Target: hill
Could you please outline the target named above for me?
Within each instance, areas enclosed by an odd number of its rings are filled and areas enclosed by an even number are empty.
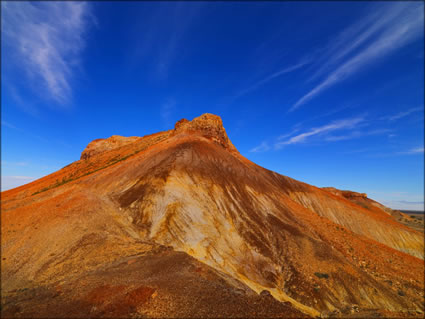
[[[262,168],[241,155],[229,139],[219,116],[205,114],[191,121],[183,120],[177,122],[174,129],[143,137],[114,137],[92,141],[82,153],[81,159],[46,177],[1,194],[2,278],[2,314],[14,317],[43,317],[50,313],[54,317],[85,317],[90,316],[113,317],[143,316],[206,317],[235,316],[248,317],[343,315],[421,316],[424,309],[424,247],[423,234],[399,223],[387,208],[367,198],[365,194],[337,190],[332,188],[321,189]]]

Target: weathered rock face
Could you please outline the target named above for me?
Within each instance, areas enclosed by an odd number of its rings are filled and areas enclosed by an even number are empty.
[[[80,159],[87,159],[95,155],[118,148],[127,144],[135,142],[141,139],[140,137],[126,137],[115,135],[105,139],[97,139],[88,144],[86,148],[82,153]]]
[[[172,135],[196,134],[204,137],[218,144],[232,152],[238,152],[229,139],[223,125],[222,121],[220,117],[212,114],[204,114],[190,121],[186,119],[182,119],[175,124],[175,129],[170,131],[165,132],[167,136]],[[105,139],[96,139],[89,143],[82,153],[80,159],[87,159],[95,155],[109,151],[118,149],[126,145],[138,142],[143,138],[139,137],[124,137],[122,136],[114,135]]]
[[[392,210],[378,203],[367,198],[364,194],[348,191],[340,191],[335,197],[327,191],[317,191],[318,189],[308,185],[304,184],[299,186],[301,191],[294,192],[290,194],[292,199],[301,205],[330,220],[337,224],[341,225],[355,233],[373,239],[390,247],[417,257],[423,259],[424,255],[423,249],[424,245],[423,240],[423,236],[399,223],[393,217]]]
[[[250,297],[254,290],[260,297],[286,303],[287,308],[274,308],[261,316],[296,316],[300,312],[312,316],[338,311],[348,315],[354,307],[360,311],[377,312],[385,316],[402,316],[405,311],[423,311],[424,266],[423,257],[423,235],[398,223],[378,206],[363,206],[356,203],[358,197],[365,201],[365,196],[345,196],[336,191],[323,190],[264,169],[241,156],[228,139],[220,118],[207,114],[190,121],[180,120],[174,129],[141,138],[73,163],[59,171],[27,185],[2,193],[2,293],[23,305],[27,295],[16,290],[25,288],[50,290],[65,285],[59,305],[69,305],[70,301],[82,303],[88,309],[94,306],[106,309],[107,305],[96,306],[100,299],[110,300],[114,310],[121,299],[114,294],[136,294],[142,299],[133,301],[135,309],[133,314],[165,316],[180,308],[192,298],[198,299],[191,271],[198,266],[178,270],[189,288],[184,292],[190,299],[179,299],[169,307],[166,301],[177,296],[176,289],[165,286],[170,270],[162,271],[153,260],[162,260],[163,256],[156,253],[157,247],[168,247],[170,252],[189,255],[216,273],[208,275],[204,269],[207,290],[213,286],[236,294],[242,290]],[[134,261],[134,272],[139,264],[145,277],[135,277],[130,281],[115,275],[119,270],[128,274],[128,263],[133,257],[143,255],[144,261]],[[235,297],[235,308],[227,309],[224,315],[245,307],[248,299]],[[221,303],[219,296],[208,293],[200,304]],[[162,313],[145,313],[142,309],[155,309],[156,302],[165,307]],[[193,310],[184,313],[199,317],[209,314]],[[114,287],[106,298],[105,282]],[[252,316],[259,311],[254,309],[242,313]],[[30,317],[29,304],[23,313]],[[77,282],[87,284],[78,289]],[[155,289],[157,297],[150,299]]]
[[[215,115],[206,113],[190,121],[183,119],[177,122],[174,130],[173,135],[185,134],[197,134],[205,137],[209,139],[219,145],[232,152],[238,153],[237,149],[233,145],[229,139],[223,125],[222,121],[220,117]]]

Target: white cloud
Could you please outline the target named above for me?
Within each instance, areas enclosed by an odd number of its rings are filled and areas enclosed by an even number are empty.
[[[423,113],[424,109],[423,107],[415,107],[417,108],[412,108],[402,112],[395,114],[396,115],[382,117],[381,120],[385,120],[394,121],[407,116],[413,113],[422,111]]]
[[[85,43],[83,36],[88,24],[90,15],[88,2],[66,2],[2,2],[2,28],[4,45],[9,49],[10,58],[14,58],[16,65],[20,66],[26,72],[31,85],[37,90],[42,89],[41,96],[47,93],[50,98],[61,104],[69,102],[72,96],[72,86],[71,81],[75,71],[80,65],[81,53]]]
[[[418,148],[414,148],[410,150],[410,152],[415,153],[424,153],[424,147],[416,147]]]
[[[346,129],[350,129],[355,127],[364,120],[361,116],[356,118],[348,119],[335,121],[331,123],[317,128],[313,128],[307,132],[294,136],[284,141],[278,142],[275,144],[275,148],[278,149],[282,148],[284,145],[295,144],[305,142],[309,138],[316,135],[327,133],[332,131]]]
[[[251,149],[249,152],[254,152],[252,153],[260,152],[264,152],[270,150],[270,145],[269,147],[268,143],[263,141],[261,144]]]
[[[1,176],[1,191],[3,191],[17,187],[28,183],[36,179],[35,177],[21,176]]]
[[[289,111],[293,111],[313,98],[324,90],[348,78],[364,68],[373,62],[379,62],[382,58],[409,43],[423,34],[424,20],[422,3],[405,3],[395,2],[390,4],[386,4],[366,18],[357,25],[351,27],[341,34],[339,40],[341,44],[336,45],[336,50],[329,50],[328,59],[332,65],[337,65],[321,82],[297,101]],[[320,68],[318,74],[322,73]],[[343,58],[352,55],[344,60]]]
[[[408,151],[400,153],[403,154],[417,154],[424,153],[424,147],[415,147],[417,148],[413,148]]]
[[[291,132],[284,134],[280,135],[277,139],[279,140],[283,140],[293,135],[300,130],[300,129],[296,127],[297,128],[294,128]],[[297,125],[301,125],[299,122]]]
[[[333,38],[326,48],[325,47],[324,52],[316,61],[316,63],[319,67],[313,74],[309,80],[309,82],[323,75],[338,63],[345,57],[352,53],[372,37],[387,23],[394,18],[395,11],[389,11],[388,14],[382,15],[381,10],[368,10],[372,12],[357,23],[350,26],[340,32],[337,37]]]
[[[362,137],[367,136],[379,135],[387,133],[392,131],[389,129],[377,129],[379,130],[363,131],[354,131],[349,134],[344,135],[340,135],[334,136],[336,135],[329,136],[324,139],[327,141],[333,141],[333,142],[358,138]]]

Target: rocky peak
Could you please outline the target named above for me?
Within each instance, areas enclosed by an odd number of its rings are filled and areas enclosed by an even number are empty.
[[[233,145],[228,137],[223,125],[221,117],[213,114],[206,113],[196,118],[191,121],[184,119],[179,120],[175,125],[173,135],[188,133],[197,133],[211,140],[225,148],[231,151],[237,151]]]
[[[116,135],[110,137],[105,139],[96,139],[89,143],[82,153],[80,159],[87,159],[97,154],[103,153],[103,152],[111,150],[136,141],[141,137],[127,137]]]
[[[237,149],[233,145],[229,139],[223,126],[222,119],[216,115],[206,113],[190,121],[186,119],[182,119],[176,122],[174,130],[161,133],[162,138],[158,140],[151,140],[150,144],[154,144],[161,140],[168,137],[183,134],[198,134],[211,140],[220,145],[231,152],[238,153]],[[87,159],[93,156],[140,140],[143,137],[127,137],[116,135],[110,137],[105,139],[96,139],[89,143],[82,153],[80,159]],[[146,135],[143,139],[147,139]]]
[[[186,126],[187,123],[190,123],[190,121],[184,118],[182,119],[177,122],[176,122],[174,130],[177,131],[181,128]]]

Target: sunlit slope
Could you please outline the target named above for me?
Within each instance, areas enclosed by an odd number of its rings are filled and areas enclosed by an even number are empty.
[[[340,196],[264,169],[241,156],[228,138],[219,117],[207,114],[190,121],[179,121],[173,130],[119,144],[116,148],[98,149],[90,155],[49,176],[17,189],[2,193],[2,287],[2,291],[23,288],[26,284],[43,285],[69,281],[68,276],[83,276],[117,260],[151,248],[145,245],[166,246],[188,254],[230,278],[258,292],[267,291],[277,300],[289,302],[303,313],[313,316],[335,310],[348,311],[355,305],[362,309],[381,309],[396,313],[408,309],[423,311],[423,235],[396,222],[385,211],[368,209]],[[66,182],[60,184],[55,181],[61,178]]]

